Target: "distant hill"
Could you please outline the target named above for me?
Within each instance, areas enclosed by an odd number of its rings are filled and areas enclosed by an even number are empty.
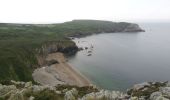
[[[109,21],[90,20],[74,20],[72,21],[63,23],[55,24],[16,24],[4,23],[0,23],[0,34],[2,37],[2,34],[9,35],[19,36],[23,35],[23,34],[28,36],[32,35],[34,36],[38,34],[49,35],[53,34],[54,35],[62,36],[77,35],[87,35],[95,33],[101,33],[122,32],[140,32],[144,31],[139,26],[139,25],[133,23],[121,22],[118,23]],[[24,34],[24,33],[28,33],[29,34]],[[7,33],[9,34],[4,34]]]
[[[72,36],[77,35],[77,36],[80,35],[86,35],[96,33],[104,33],[121,32],[140,32],[145,31],[141,29],[138,25],[133,23],[119,22],[119,23],[108,21],[91,20],[73,20],[73,21],[62,23],[64,24],[59,24],[62,26],[59,26],[65,30],[64,33],[68,34],[69,35],[74,35]]]

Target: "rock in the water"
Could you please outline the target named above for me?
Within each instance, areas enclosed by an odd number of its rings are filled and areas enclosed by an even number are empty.
[[[86,51],[88,48],[89,47],[85,47]]]
[[[88,51],[88,53],[92,53],[92,51]]]
[[[80,51],[84,50],[81,46],[80,48],[79,46],[78,51]]]
[[[92,56],[92,54],[88,54],[87,56]]]

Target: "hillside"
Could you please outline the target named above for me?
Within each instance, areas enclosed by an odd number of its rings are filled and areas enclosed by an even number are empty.
[[[73,20],[73,21],[57,24],[18,24],[4,23],[0,23],[0,73],[1,73],[0,77],[0,81],[9,80],[14,79],[12,80],[29,81],[33,81],[32,76],[32,74],[33,70],[41,65],[37,59],[39,57],[43,58],[47,53],[56,52],[62,52],[65,54],[75,54],[78,50],[78,49],[74,42],[73,42],[69,39],[66,37],[72,36],[76,37],[93,34],[96,33],[101,33],[106,32],[104,33],[117,32],[139,32],[144,31],[136,24],[122,22],[118,23],[106,21],[90,20]]]

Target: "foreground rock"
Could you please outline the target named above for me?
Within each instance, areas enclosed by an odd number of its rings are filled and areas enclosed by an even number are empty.
[[[119,100],[126,99],[126,95],[125,94],[118,91],[111,91],[105,90],[101,90],[98,92],[93,92],[82,97],[80,100]]]
[[[76,100],[84,95],[89,93],[98,91],[95,87],[91,86],[81,87],[65,85],[52,86],[44,85],[33,85],[32,82],[21,82],[9,81],[2,84],[7,84],[9,85],[4,85],[0,84],[0,100]]]
[[[9,81],[7,82],[0,82],[3,84],[0,84],[0,100],[170,100],[170,83],[166,82],[147,82],[140,84],[135,84],[133,88],[128,90],[127,93],[125,93],[118,91],[101,90],[96,88],[95,86],[86,86],[82,87],[67,85],[47,86],[49,85],[35,85],[30,82],[23,82]]]
[[[169,83],[167,82],[147,82],[143,83],[134,85],[134,87],[133,88],[128,90],[127,93],[129,95],[133,97],[139,98],[136,100],[140,99],[145,100],[169,100],[170,98],[170,90]]]

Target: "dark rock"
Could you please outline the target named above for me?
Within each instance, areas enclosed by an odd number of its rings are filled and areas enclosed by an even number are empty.
[[[79,48],[75,45],[76,46],[72,46],[64,48],[60,48],[59,47],[58,52],[61,52],[65,54],[66,55],[73,55],[77,53],[78,49]]]
[[[53,60],[47,61],[47,65],[50,66],[54,64],[58,64],[59,62],[57,60],[51,59]]]
[[[44,58],[46,58],[48,54],[59,52],[63,53],[65,56],[70,56],[74,55],[78,52],[78,48],[74,42],[70,40],[61,40],[63,41],[59,40],[61,41],[49,41],[45,42],[42,46],[36,49],[37,54],[36,55],[38,59],[38,63],[40,67],[41,66],[47,65],[46,59]]]
[[[77,51],[80,51],[85,50],[81,47],[77,49],[79,50]]]
[[[86,56],[91,56],[93,54],[89,54]]]
[[[88,51],[88,53],[92,53],[92,51]]]
[[[45,43],[39,50],[40,51],[39,54],[42,55],[46,55],[52,53],[61,52],[65,54],[66,55],[73,55],[78,51],[78,47],[76,45],[73,41],[67,40],[69,41],[53,41]]]
[[[86,51],[88,48],[89,47],[85,47]]]

